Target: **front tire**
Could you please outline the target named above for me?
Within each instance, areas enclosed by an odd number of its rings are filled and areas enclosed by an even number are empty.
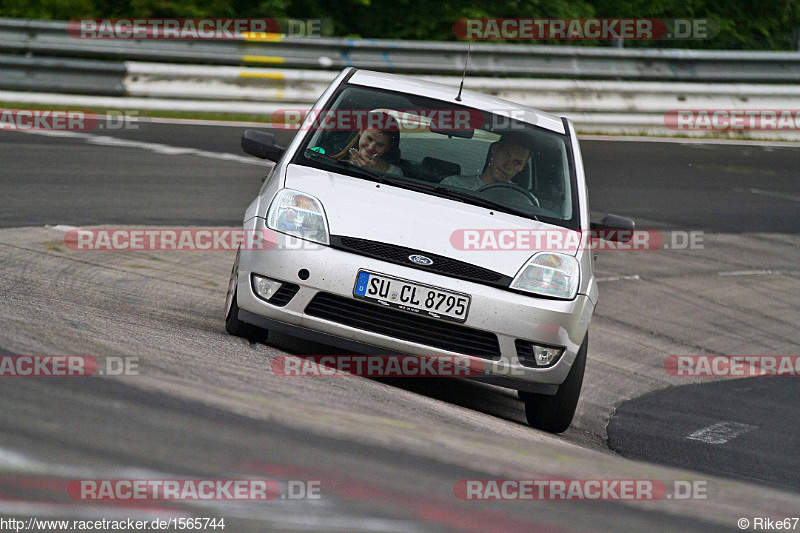
[[[554,433],[564,432],[571,425],[580,395],[583,379],[588,348],[588,332],[577,354],[566,380],[559,386],[558,391],[555,395],[546,395],[519,391],[519,398],[525,402],[526,419],[532,427]]]
[[[268,331],[249,324],[238,319],[239,309],[237,300],[238,284],[238,270],[240,253],[237,251],[236,259],[233,266],[226,296],[226,305],[225,328],[228,333],[235,336],[242,337],[254,342],[261,341],[266,341],[268,336]]]

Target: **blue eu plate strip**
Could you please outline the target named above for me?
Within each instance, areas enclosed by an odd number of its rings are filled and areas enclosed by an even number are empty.
[[[370,275],[363,272],[359,274],[356,286],[355,294],[358,295],[364,296],[365,294]]]

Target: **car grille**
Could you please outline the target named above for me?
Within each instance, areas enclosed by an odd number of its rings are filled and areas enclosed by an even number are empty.
[[[326,293],[318,293],[306,307],[305,314],[352,327],[461,354],[496,360],[501,356],[497,336],[491,333],[412,314],[402,311]]]
[[[396,245],[345,236],[331,236],[331,246],[345,251],[378,259],[412,268],[436,273],[456,278],[499,287],[507,289],[513,278],[497,272],[443,256]],[[421,265],[411,262],[408,257],[414,254],[424,255],[432,260],[434,264],[427,266]]]
[[[271,304],[281,307],[287,305],[300,289],[299,285],[288,283],[284,283],[268,301]]]
[[[531,342],[518,339],[514,341],[518,359],[522,365],[530,367],[536,367],[535,357],[533,351],[533,346]]]

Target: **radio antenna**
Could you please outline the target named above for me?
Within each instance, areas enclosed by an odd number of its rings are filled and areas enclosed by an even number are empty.
[[[464,69],[462,74],[462,78],[458,94],[455,100],[461,102],[461,95],[463,90],[464,82],[466,74],[468,62],[470,54],[471,44],[471,39],[468,44],[468,48]]]

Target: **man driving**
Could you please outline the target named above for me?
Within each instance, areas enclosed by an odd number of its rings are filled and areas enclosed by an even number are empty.
[[[507,183],[519,172],[524,168],[528,161],[531,151],[531,142],[529,138],[519,133],[511,132],[505,134],[497,141],[491,144],[487,156],[487,160],[482,171],[476,174],[448,176],[441,181],[441,185],[468,190],[476,190],[495,183]]]

